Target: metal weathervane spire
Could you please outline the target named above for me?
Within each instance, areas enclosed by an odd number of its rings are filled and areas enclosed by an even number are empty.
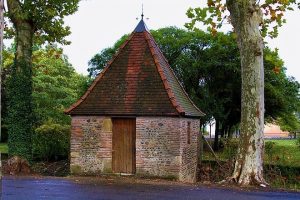
[[[142,6],[142,11],[141,16],[141,20],[144,20],[144,14],[143,3]],[[136,20],[140,19],[138,18],[140,17],[136,17]],[[146,18],[146,20],[149,20],[149,18]]]
[[[144,12],[143,5],[142,3],[142,8],[141,19],[138,24],[134,30],[134,32],[142,32],[147,31],[149,32],[148,28],[147,28],[145,23],[144,20]],[[139,19],[137,18],[136,18],[137,20]],[[147,20],[149,19],[147,18],[146,18]]]
[[[143,20],[144,15],[143,8],[143,3],[142,6],[142,10],[141,19]]]

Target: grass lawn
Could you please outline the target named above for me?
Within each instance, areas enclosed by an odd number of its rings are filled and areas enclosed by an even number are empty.
[[[0,152],[3,153],[7,153],[8,151],[8,147],[6,143],[0,143]]]
[[[265,162],[269,164],[275,164],[279,165],[296,167],[300,167],[300,149],[296,144],[296,140],[266,140],[266,148],[268,147],[268,143],[272,143],[272,147],[270,150],[266,149],[265,158]]]
[[[296,167],[300,167],[300,149],[296,144],[296,140],[294,139],[289,139],[287,140],[265,140],[266,145],[265,146],[265,150],[264,163],[267,164],[272,164],[279,165]],[[236,147],[225,147],[224,149],[218,152],[215,152],[217,156],[221,161],[225,161],[229,159],[234,157],[235,153]],[[206,160],[214,160],[214,158],[212,154],[208,151],[204,151],[203,159]]]

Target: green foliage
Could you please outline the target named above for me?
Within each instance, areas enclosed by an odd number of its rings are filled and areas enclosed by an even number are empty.
[[[280,187],[296,189],[300,188],[298,177],[300,176],[300,152],[296,145],[296,140],[269,140],[265,142],[265,154],[264,158],[266,175],[266,180],[274,187]]]
[[[265,142],[265,146],[264,151],[265,149],[265,154],[269,160],[273,160],[275,154],[274,147],[276,144],[275,142],[271,141],[267,141]]]
[[[300,188],[299,178],[300,174],[300,167],[287,166],[277,165],[264,165],[264,170],[266,173],[265,178],[266,176],[266,180],[272,187],[279,188],[284,188],[296,190],[299,190]]]
[[[64,25],[64,17],[72,14],[77,11],[78,7],[79,0],[49,0],[46,2],[42,0],[24,1],[14,0],[10,0],[8,8],[8,13],[5,15],[15,24],[15,19],[26,21],[30,21],[34,28],[35,35],[34,40],[36,44],[42,44],[46,42],[52,43],[57,42],[63,44],[67,44],[71,43],[64,38],[71,33],[69,27]],[[15,29],[16,24],[12,27],[6,26],[5,28],[6,38],[10,38],[15,37],[16,33]]]
[[[64,38],[70,34],[69,28],[64,26],[63,17],[72,14],[77,10],[79,0],[50,0],[46,2],[42,0],[27,1],[11,0],[7,2],[6,22],[8,18],[13,25],[12,27],[6,25],[6,29],[5,33],[12,34],[7,37],[15,37],[17,51],[14,51],[15,57],[15,61],[12,68],[11,76],[7,82],[7,91],[8,105],[7,124],[9,136],[8,140],[9,152],[10,155],[18,155],[30,161],[31,161],[31,139],[33,131],[33,124],[35,120],[32,97],[32,50],[33,44],[42,44],[46,42],[52,43],[56,42],[64,44],[68,43]]]
[[[90,81],[87,77],[76,73],[73,67],[69,64],[66,56],[64,56],[62,50],[57,48],[54,46],[48,46],[44,48],[37,46],[33,54],[33,93],[31,96],[34,106],[33,112],[35,116],[34,121],[30,126],[34,129],[50,121],[63,127],[71,122],[69,117],[62,112],[78,99],[83,93],[89,85]],[[16,121],[12,121],[7,117],[8,113],[11,117],[12,112],[7,112],[8,95],[11,95],[14,102],[19,102],[14,106],[18,106],[18,113],[22,111],[26,108],[25,104],[27,103],[22,95],[24,90],[26,92],[24,81],[19,85],[16,79],[18,76],[12,76],[13,71],[12,60],[13,56],[12,48],[4,50],[4,72],[2,78],[3,83],[2,88],[2,100],[1,104],[2,108],[2,119],[6,123],[3,123],[1,128],[5,129],[5,127],[9,126],[15,130],[18,130],[18,133],[21,137],[16,144],[9,153],[14,155],[22,151],[22,146],[18,143],[23,141],[23,137],[25,137],[23,129],[19,130],[15,125],[20,123],[21,127],[27,127],[28,122],[25,126],[22,125],[25,123],[24,118],[20,119],[19,118],[18,114],[15,114]],[[11,87],[16,87],[23,91],[20,93],[12,92]],[[10,139],[13,139],[14,134],[9,134]],[[25,116],[31,116],[25,110]],[[27,142],[23,146],[28,146]],[[31,146],[31,141],[27,140],[28,141]],[[15,142],[11,142],[12,146]],[[11,83],[10,87],[7,85]]]
[[[32,96],[34,107],[35,120],[33,125],[36,127],[44,123],[49,120],[63,125],[70,123],[70,117],[62,112],[78,99],[86,90],[90,83],[90,79],[87,77],[76,73],[74,69],[68,61],[66,56],[63,54],[62,50],[54,46],[47,46],[43,48],[36,46],[33,55],[33,92]],[[7,79],[11,76],[13,51],[10,49],[4,49],[4,64],[5,62],[2,78],[3,83],[2,88],[2,100],[1,104],[2,108],[2,120],[7,118],[7,100],[6,93],[10,91],[7,87]],[[7,126],[7,122],[2,123],[3,130]]]
[[[47,160],[45,161],[53,160],[64,159],[68,158],[70,145],[69,140],[70,142],[70,126],[66,125],[62,125],[53,123],[54,122],[49,121],[35,129],[35,132],[33,136],[33,147],[32,145],[33,152],[33,156],[35,159],[42,160]]]
[[[282,130],[290,132],[291,134],[296,131],[299,131],[300,129],[300,120],[296,117],[295,113],[291,112],[293,113],[285,113],[279,116],[281,117],[277,120],[277,121],[280,126]]]
[[[265,148],[266,148],[265,152],[267,156],[265,158],[265,163],[275,165],[289,166],[296,167],[300,167],[300,152],[296,144],[296,140],[292,139],[290,140],[269,140],[265,142]]]
[[[78,99],[86,89],[89,83],[89,79],[85,76],[77,74],[74,69],[63,54],[61,49],[59,49],[54,46],[48,46],[44,49],[38,49],[33,54],[33,98],[35,106],[35,113],[37,117],[36,125],[44,123],[49,120],[51,120],[56,123],[63,124],[70,124],[70,117],[62,112]]]
[[[266,47],[264,54],[265,54],[264,64],[265,70],[265,94],[266,98],[265,111],[266,120],[270,122],[275,120],[280,126],[283,130],[290,131],[294,131],[300,129],[300,120],[297,118],[296,113],[299,109],[300,99],[300,94],[299,92],[300,88],[300,84],[292,77],[288,77],[286,74],[286,69],[284,66],[284,62],[280,59],[278,54],[278,50],[272,51]]]
[[[0,153],[8,153],[8,147],[6,143],[0,143]]]
[[[96,54],[89,62],[89,69],[88,67],[89,76],[94,78],[98,75],[97,74],[101,72],[106,65],[107,63],[117,51],[117,50],[121,45],[127,39],[129,35],[127,34],[125,35],[124,35],[115,43],[113,47],[106,48],[101,51],[101,52]]]
[[[224,147],[222,152],[223,156],[223,158],[227,159],[228,160],[233,160],[235,157],[237,153],[238,145],[238,140],[234,139],[226,139],[222,140]]]
[[[0,142],[7,142],[8,138],[8,132],[5,119],[7,119],[7,113],[8,115],[7,109],[7,105],[8,101],[6,92],[5,91],[5,84],[7,80],[8,75],[10,72],[10,71],[7,66],[11,66],[13,61],[13,57],[9,58],[8,57],[14,54],[10,53],[9,54],[7,50],[6,50],[4,50],[2,51],[4,60],[3,61],[2,60],[3,64],[1,67],[1,135]],[[8,62],[7,64],[7,60],[10,60],[9,64]]]
[[[296,141],[297,146],[300,148],[300,137],[298,137]]]
[[[7,92],[8,100],[8,110],[7,119],[6,123],[9,131],[8,143],[9,149],[9,156],[17,155],[27,159],[28,161],[32,161],[31,152],[31,136],[33,132],[33,109],[31,92],[32,90],[32,75],[31,66],[28,66],[28,63],[24,61],[16,61],[12,66],[12,71],[10,76],[7,81],[7,88],[10,88]]]
[[[223,24],[231,23],[231,18],[229,15],[229,5],[233,5],[235,1],[229,0],[207,0],[206,6],[194,8],[189,8],[186,13],[187,17],[191,19],[191,21],[185,25],[189,30],[199,30],[197,26],[198,21],[206,26],[208,31],[215,35],[217,31],[217,29],[221,28]],[[266,1],[256,1],[255,5],[253,5],[254,9],[258,9],[262,17],[262,23],[260,24],[260,28],[262,36],[268,36],[273,38],[278,36],[278,28],[282,26],[286,22],[285,15],[286,10],[293,10],[297,5],[300,10],[300,2],[296,0],[280,0],[278,1],[268,0]],[[247,2],[241,2],[238,4],[246,4]]]
[[[286,140],[266,140],[265,143],[265,148],[264,163],[267,165],[276,165],[294,167],[300,167],[300,152],[295,139],[288,139]],[[235,147],[237,151],[237,146],[238,140],[236,140],[232,139],[227,141],[231,141],[229,143],[225,140],[223,149],[217,152],[215,152],[219,159],[223,161],[231,160],[230,159],[229,155],[235,155],[229,153],[233,152]],[[205,149],[203,157],[204,160],[213,160],[215,159],[208,149],[204,148]],[[232,149],[233,151],[226,152],[226,148]]]
[[[269,110],[274,110],[274,105],[277,104],[277,112],[281,112],[285,110],[286,113],[289,113],[297,111],[299,104],[300,95],[298,94],[300,86],[298,82],[292,77],[288,77],[286,74],[286,69],[284,66],[284,62],[280,59],[278,54],[278,50],[272,51],[267,47],[264,52],[265,56],[264,62],[265,72],[265,90],[266,96],[270,96],[273,100],[269,100],[269,104],[266,107],[266,111],[268,114]],[[276,116],[279,114],[275,112]],[[271,117],[273,116],[269,114]]]

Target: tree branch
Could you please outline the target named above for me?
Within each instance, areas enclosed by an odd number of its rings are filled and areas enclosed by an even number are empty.
[[[22,5],[19,0],[7,0],[8,12],[9,18],[13,21],[11,22],[16,23],[21,20],[24,20],[25,16],[24,12],[22,8]]]

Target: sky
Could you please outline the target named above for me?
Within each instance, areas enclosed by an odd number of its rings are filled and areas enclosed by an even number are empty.
[[[143,5],[145,18],[150,18],[145,21],[149,29],[157,29],[169,26],[176,26],[180,28],[184,28],[184,24],[189,21],[185,13],[189,7],[197,7],[204,4],[204,0],[124,0],[111,0],[107,1],[93,0],[84,0],[79,3],[79,10],[74,14],[65,18],[66,25],[70,26],[72,33],[66,38],[73,43],[63,47],[65,53],[68,57],[70,62],[78,73],[87,74],[88,62],[94,55],[103,49],[111,46],[123,35],[132,32],[139,21],[142,10],[142,3]],[[298,60],[300,56],[300,10],[292,12],[290,11],[286,13],[287,19],[287,23],[279,31],[279,37],[274,39],[267,39],[268,45],[273,49],[278,47],[280,57],[284,60],[288,76],[294,76],[300,83],[300,68]]]

